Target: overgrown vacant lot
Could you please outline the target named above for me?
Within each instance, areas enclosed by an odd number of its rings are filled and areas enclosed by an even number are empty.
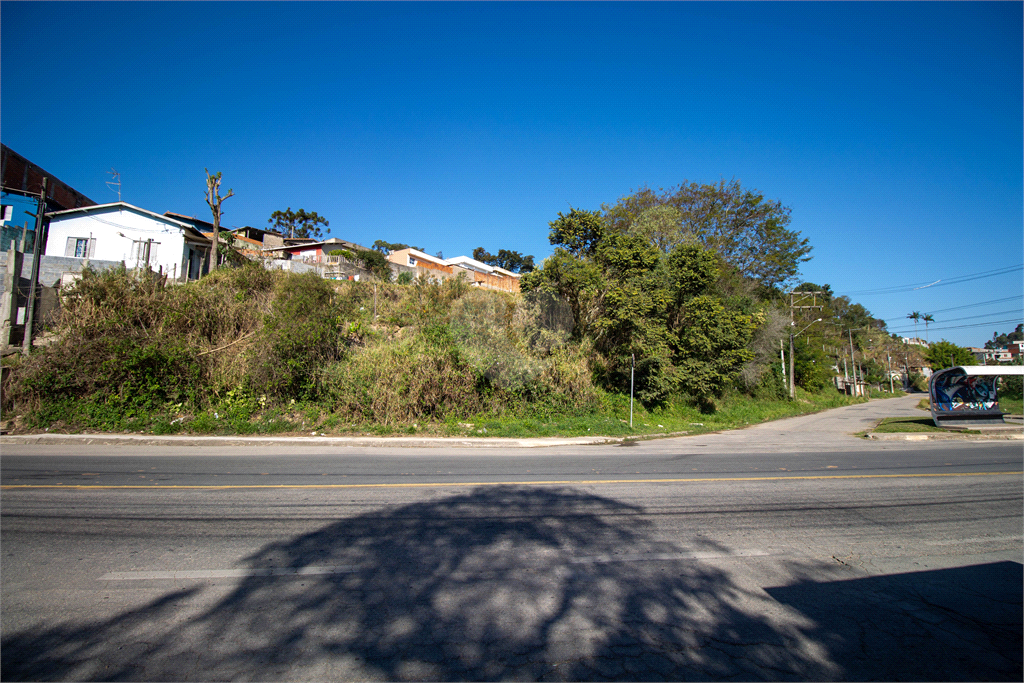
[[[10,357],[11,372],[3,388],[3,410],[16,431],[122,431],[220,433],[326,432],[331,433],[422,433],[500,435],[622,434],[720,429],[853,402],[832,392],[786,401],[778,374],[760,372],[758,383],[742,385],[738,376],[712,405],[678,390],[659,402],[637,403],[633,430],[629,426],[629,387],[595,383],[607,361],[586,336],[573,336],[573,312],[556,296],[540,290],[522,296],[473,289],[462,280],[406,284],[325,281],[317,276],[272,272],[254,264],[221,271],[189,285],[162,287],[154,279],[124,271],[88,272],[63,297],[56,342],[26,358]]]

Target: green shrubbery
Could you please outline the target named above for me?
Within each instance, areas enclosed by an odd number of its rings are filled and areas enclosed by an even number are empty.
[[[272,432],[320,424],[397,425],[413,421],[444,422],[479,414],[514,415],[585,412],[598,400],[587,363],[588,346],[567,345],[568,333],[558,328],[558,317],[538,302],[507,294],[474,290],[463,279],[430,284],[419,279],[409,286],[352,282],[333,283],[313,275],[270,272],[255,264],[220,270],[198,282],[164,288],[153,279],[123,270],[87,272],[62,297],[62,312],[56,328],[57,341],[25,358],[13,359],[12,374],[3,391],[4,412],[20,415],[22,427],[170,432]]]
[[[779,341],[790,322],[780,311],[777,284],[791,276],[809,248],[785,227],[787,209],[733,186],[688,186],[662,197],[644,191],[601,213],[574,210],[550,224],[555,254],[521,280],[523,295],[480,290],[461,277],[435,282],[405,274],[393,285],[389,265],[380,251],[334,252],[360,262],[377,276],[373,282],[327,281],[315,275],[269,271],[254,262],[218,270],[197,282],[164,288],[156,278],[123,270],[86,273],[63,297],[55,344],[13,361],[3,392],[3,411],[20,416],[19,427],[210,433],[266,433],[298,429],[416,431],[422,422],[446,433],[482,424],[507,432],[599,429],[606,433],[626,433],[622,416],[633,383],[645,428],[743,423],[806,409],[790,402],[779,364]],[[751,236],[761,235],[759,249],[736,242],[717,214],[701,222],[681,209],[703,196],[749,210]],[[798,341],[795,361],[798,385],[811,391],[828,389],[835,361],[809,333]],[[881,366],[866,363],[873,379]]]

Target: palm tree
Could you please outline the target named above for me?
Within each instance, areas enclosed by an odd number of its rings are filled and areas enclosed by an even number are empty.
[[[926,343],[928,343],[928,324],[934,321],[933,315],[929,314],[922,315],[922,319],[925,323],[926,327]]]
[[[914,320],[915,324],[915,338],[917,338],[918,332],[918,322],[922,317],[922,313],[915,311],[905,317],[909,318]]]

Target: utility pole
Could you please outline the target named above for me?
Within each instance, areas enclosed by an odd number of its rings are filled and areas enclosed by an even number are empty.
[[[42,238],[42,234],[45,220],[46,198],[48,178],[43,176],[36,218],[36,223],[32,264],[30,275],[30,286],[26,310],[23,344],[23,354],[28,355],[31,350],[34,331],[34,319],[36,298],[37,280],[38,280],[41,251],[45,246],[45,242]]]
[[[890,393],[894,393],[894,389],[892,376],[891,365],[891,354],[887,348],[887,363],[890,385]]]
[[[816,298],[819,294],[824,295],[823,291],[800,292],[802,294],[808,294],[812,296],[812,305],[797,305],[794,296],[798,292],[792,291],[790,295],[791,322],[789,340],[790,351],[789,366],[789,382],[790,398],[795,400],[795,387],[794,340],[796,335],[792,332],[795,325],[795,309],[820,309],[824,306],[816,304]],[[798,301],[802,302],[806,298],[802,298]]]
[[[852,339],[852,329],[848,330],[851,350],[851,361],[854,385],[854,396],[858,395],[859,387],[858,383],[857,366],[855,358],[855,351]]]

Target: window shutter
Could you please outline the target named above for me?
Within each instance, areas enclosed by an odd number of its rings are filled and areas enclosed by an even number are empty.
[[[74,257],[76,248],[77,238],[69,237],[66,244],[65,257]]]
[[[96,242],[97,240],[94,238],[90,238],[88,246],[88,258],[94,258],[95,254]]]
[[[159,243],[155,242],[152,242],[150,247],[149,262],[155,269],[158,262],[157,256]]]

